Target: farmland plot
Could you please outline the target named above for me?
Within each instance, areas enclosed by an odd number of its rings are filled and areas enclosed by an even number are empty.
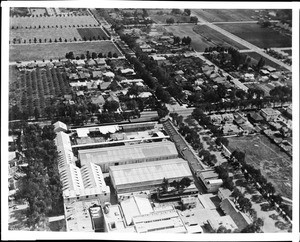
[[[73,15],[69,16],[66,15],[62,16],[53,16],[31,17],[15,17],[10,19],[10,29],[11,27],[18,28],[28,28],[31,26],[32,28],[41,26],[41,27],[45,26],[47,28],[48,26],[52,27],[52,26],[56,27],[56,26],[60,27],[61,26],[67,27],[71,26],[78,27],[88,27],[93,26],[98,24],[92,16],[88,15],[83,15],[77,16]]]
[[[106,54],[110,51],[112,53],[117,53],[119,57],[122,55],[111,41],[87,41],[85,42],[73,42],[63,43],[41,44],[19,45],[10,45],[10,52],[9,59],[10,57],[10,62],[15,61],[25,61],[49,59],[53,59],[64,58],[66,53],[73,51],[75,56],[83,54],[87,51]]]
[[[245,153],[246,155],[246,162],[252,165],[256,168],[259,168],[262,173],[268,181],[272,182],[277,192],[290,199],[292,198],[292,160],[288,156],[288,155],[281,151],[280,148],[270,142],[267,137],[261,135],[254,137],[232,137],[228,138],[229,142],[229,146],[228,147],[231,152],[237,149]]]
[[[99,39],[98,37],[100,37],[100,39],[103,39],[105,40],[109,38],[106,34],[102,29],[103,28],[77,28],[78,32],[82,39],[86,38],[87,39],[92,39],[94,38]]]
[[[231,24],[233,23],[229,24],[216,24],[216,25],[229,32],[261,48],[284,47],[291,47],[292,41],[291,37],[281,34],[279,32],[269,28],[263,28],[259,25],[255,23],[237,23]]]

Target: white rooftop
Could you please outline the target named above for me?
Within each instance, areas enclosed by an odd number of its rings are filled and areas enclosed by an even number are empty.
[[[169,179],[181,177],[188,177],[192,176],[188,163],[184,160],[180,158],[176,158],[178,159],[165,160],[149,162],[132,164],[123,165],[110,167],[110,173],[114,180],[116,186],[119,185],[151,181],[160,180],[164,178]]]

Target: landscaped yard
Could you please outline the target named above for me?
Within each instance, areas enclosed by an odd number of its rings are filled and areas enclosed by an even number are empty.
[[[110,51],[112,53],[117,53],[119,57],[122,55],[111,41],[87,41],[78,43],[74,42],[70,43],[61,43],[41,44],[19,45],[10,45],[10,61],[26,61],[35,60],[50,59],[65,58],[65,54],[73,50],[75,56],[79,56],[82,54],[86,54],[87,51],[93,52],[106,54]]]
[[[282,47],[291,47],[292,41],[291,37],[289,37],[279,33],[278,31],[273,30],[269,28],[262,28],[259,24],[255,23],[234,23],[226,24],[228,23],[217,24],[216,25],[229,32],[261,48]]]
[[[228,147],[231,152],[237,149],[244,152],[246,156],[246,162],[261,170],[262,174],[266,177],[266,179],[272,182],[277,192],[283,196],[292,199],[292,161],[285,153],[281,151],[279,147],[269,142],[268,138],[262,135],[252,137],[228,137],[229,145]]]

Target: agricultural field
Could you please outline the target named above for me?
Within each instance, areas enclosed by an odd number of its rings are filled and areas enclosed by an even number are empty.
[[[181,26],[172,25],[168,26],[163,26],[165,27],[165,31],[170,32],[171,32],[175,35],[173,36],[178,36],[181,38],[188,36],[192,39],[191,44],[191,46],[197,51],[202,52],[207,48],[212,47],[215,45],[211,42],[202,37],[193,30],[195,26],[196,25],[192,24],[190,25],[185,25],[184,28]]]
[[[243,49],[248,49],[248,48],[222,34],[215,30],[210,28],[209,26],[203,25],[196,25],[193,30],[202,37],[218,46],[230,47],[231,46],[235,48],[240,50]]]
[[[161,15],[155,14],[149,14],[149,16],[155,23],[160,24],[166,24],[166,20],[170,18],[173,18],[176,24],[177,23],[185,23],[190,22],[190,16],[178,15],[165,14]]]
[[[70,43],[61,43],[41,44],[19,45],[10,45],[10,51],[9,60],[10,62],[19,61],[28,61],[35,60],[52,59],[65,58],[65,54],[72,51],[75,56],[79,56],[87,51],[106,54],[109,52],[116,53],[120,56],[122,55],[116,47],[111,41],[87,41],[78,43],[74,42]]]
[[[212,29],[207,26],[190,24],[191,25],[185,25],[184,28],[181,26],[172,25],[168,26],[164,26],[165,31],[170,32],[171,32],[176,36],[178,36],[182,38],[185,36],[189,36],[192,40],[191,45],[196,51],[203,52],[207,48],[220,45],[229,46],[233,45],[232,46],[239,49],[247,49],[247,48],[240,44],[223,35]]]
[[[216,25],[229,32],[261,48],[270,48],[291,47],[292,41],[291,37],[281,34],[277,31],[273,30],[269,28],[262,28],[259,24],[255,23],[232,23],[228,24],[224,23],[218,23],[220,24],[216,24]]]
[[[33,115],[34,110],[37,109],[40,114],[43,113],[44,109],[51,104],[50,98],[55,97],[61,96],[70,93],[71,91],[67,78],[66,73],[57,68],[48,68],[44,69],[38,68],[32,71],[21,71],[17,70],[15,66],[9,66],[10,79],[9,86],[10,100],[10,104],[18,106],[21,111],[27,111],[28,115]]]
[[[96,25],[98,26],[98,24],[95,20],[91,15],[76,15],[78,16],[72,15],[63,15],[61,16],[49,16],[35,17],[37,16],[31,17],[14,17],[10,18],[10,28],[14,27],[14,29],[19,28],[29,28],[30,26],[34,29],[34,25],[37,29],[39,26],[47,28],[48,26],[53,27],[59,26],[67,27],[71,26],[78,27],[90,27]]]
[[[78,28],[77,30],[82,39],[86,38],[87,39],[89,40],[91,37],[92,39],[94,38],[98,39],[98,37],[105,40],[109,38],[103,30],[102,28]]]
[[[252,64],[256,65],[258,61],[259,61],[262,56],[259,53],[255,52],[245,52],[247,53],[243,53],[251,57],[252,59]],[[265,64],[266,66],[270,66],[277,69],[278,70],[287,71],[287,69],[270,60],[266,58],[262,58],[265,60]]]
[[[204,20],[210,22],[225,22],[246,21],[254,21],[259,19],[260,15],[267,12],[262,10],[248,9],[202,9],[204,10],[196,9],[192,9],[192,16],[194,12],[194,14],[200,17]]]
[[[237,149],[244,152],[246,156],[246,162],[252,165],[256,168],[259,168],[261,172],[266,178],[268,181],[272,182],[277,192],[283,196],[292,199],[292,161],[287,154],[281,151],[279,147],[269,141],[268,138],[263,135],[252,137],[228,137],[229,145],[228,147],[231,152]]]
[[[10,32],[10,39],[11,43],[15,43],[17,44],[22,43],[20,44],[27,43],[34,43],[34,39],[38,43],[50,43],[51,38],[51,42],[55,42],[55,38],[58,42],[60,37],[64,43],[66,39],[69,42],[75,41],[75,39],[79,41],[80,40],[82,39],[79,33],[76,28],[66,28],[62,27],[64,28],[49,28],[27,29],[23,29],[25,28],[12,30]]]

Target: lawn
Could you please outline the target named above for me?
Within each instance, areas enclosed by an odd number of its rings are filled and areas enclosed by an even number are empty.
[[[263,58],[265,61],[265,65],[270,66],[277,69],[278,70],[288,71],[287,70],[287,69],[281,66],[274,62],[269,59],[263,57]],[[251,57],[255,63],[252,64],[256,65],[258,61],[259,61],[262,56],[259,53],[255,52],[249,52],[245,53],[245,54]]]
[[[77,30],[82,39],[86,38],[87,39],[89,40],[90,38],[92,39],[94,38],[99,39],[99,37],[104,40],[108,39],[108,37],[104,31],[103,32],[102,28],[78,28]]]
[[[51,59],[64,58],[66,53],[72,51],[74,52],[75,56],[79,55],[87,51],[106,54],[110,51],[118,54],[118,56],[122,55],[111,41],[87,41],[78,43],[74,42],[70,43],[63,43],[41,44],[19,45],[10,45],[10,62],[15,61],[27,61],[34,60]]]
[[[218,46],[222,46],[227,47],[231,46],[238,49],[249,49],[237,42],[213,29],[212,30],[209,26],[203,25],[198,25],[194,27],[194,31],[202,37]]]
[[[231,152],[237,149],[246,153],[246,162],[261,170],[262,174],[266,177],[266,179],[272,182],[277,192],[290,199],[292,199],[292,161],[285,153],[281,151],[279,147],[269,142],[268,138],[262,135],[252,137],[232,137],[228,138],[229,142],[229,146],[228,147]]]
[[[226,24],[228,23],[217,24],[216,25],[229,32],[261,48],[282,47],[291,47],[292,43],[292,41],[291,37],[286,36],[276,31],[269,28],[265,28],[259,27],[261,26],[256,23],[234,23]]]

